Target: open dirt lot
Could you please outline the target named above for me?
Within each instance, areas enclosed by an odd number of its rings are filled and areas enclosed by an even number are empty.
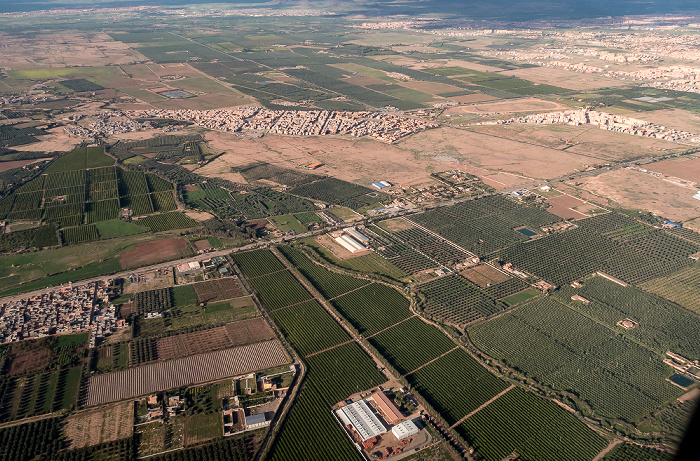
[[[51,350],[40,343],[36,343],[31,345],[25,344],[19,345],[13,345],[10,352],[11,362],[8,374],[24,373],[30,371],[43,369],[49,365],[51,354]]]
[[[165,260],[176,259],[186,256],[186,251],[188,242],[184,239],[172,238],[161,240],[137,243],[134,249],[121,254],[119,259],[121,267],[125,269],[131,267],[152,264]]]
[[[586,90],[620,86],[625,85],[625,82],[605,77],[579,73],[562,69],[539,67],[533,67],[508,71],[498,72],[503,75],[515,76],[524,79],[543,84],[547,84],[573,90]]]
[[[341,179],[367,185],[380,179],[401,185],[410,185],[421,184],[431,181],[430,172],[454,168],[454,164],[449,164],[433,161],[432,156],[424,157],[400,145],[389,145],[373,140],[327,136],[321,137],[300,137],[267,135],[258,139],[243,139],[234,134],[219,132],[207,132],[206,136],[212,148],[226,152],[203,168],[197,169],[196,173],[208,176],[215,176],[234,181],[239,177],[229,173],[231,168],[257,161],[265,161],[289,168],[297,168],[312,162],[321,162],[325,164],[314,173],[329,175]]]
[[[73,415],[66,419],[65,432],[67,437],[70,441],[70,448],[81,448],[130,437],[133,431],[134,405],[132,401],[115,404],[98,410]]]
[[[650,122],[669,127],[700,134],[700,115],[694,112],[680,109],[667,109],[669,110],[647,111],[639,115],[640,118]]]
[[[585,179],[581,187],[603,197],[608,197],[622,207],[646,210],[655,213],[672,220],[684,221],[700,216],[700,201],[691,197],[696,192],[691,188],[684,187],[640,172],[626,169],[607,172],[597,176]]]
[[[194,284],[194,287],[197,297],[199,303],[206,303],[225,300],[244,296],[245,294],[240,286],[234,278],[222,278]]]
[[[141,54],[131,49],[124,43],[115,41],[105,33],[99,32],[63,32],[59,33],[31,34],[25,36],[21,34],[0,34],[0,40],[3,44],[2,59],[5,69],[33,69],[51,67],[84,66],[102,66],[110,64],[126,64],[145,59]]]
[[[159,339],[156,344],[158,360],[165,360],[199,354],[233,346],[225,328],[223,326],[217,328],[172,336]]]
[[[697,183],[700,183],[700,158],[689,158],[685,157],[666,160],[646,165],[645,168],[657,172],[676,177]]]
[[[18,168],[23,167],[30,164],[35,163],[46,160],[53,159],[51,158],[41,158],[43,159],[24,160],[20,160],[4,162],[0,162],[0,173],[14,168]]]
[[[469,104],[490,101],[497,99],[495,97],[483,94],[472,94],[452,97],[448,98],[461,104]]]
[[[339,244],[332,238],[328,235],[322,235],[315,238],[316,242],[317,242],[334,255],[337,259],[342,260],[350,259],[356,257],[368,254],[372,251],[370,249],[362,250],[356,253],[352,253],[348,250],[343,247]]]
[[[536,98],[523,98],[525,99],[512,100],[486,104],[478,104],[462,107],[455,107],[447,109],[444,113],[449,114],[471,113],[475,114],[496,113],[510,113],[534,111],[540,112],[545,111],[554,111],[565,110],[570,108],[565,105]]]
[[[584,205],[586,202],[575,197],[567,195],[559,195],[548,199],[547,201],[551,206],[547,211],[564,219],[583,219],[589,216],[572,209],[571,208]]]
[[[509,276],[499,271],[488,265],[481,265],[467,269],[461,272],[460,275],[480,287],[483,288],[495,283],[503,282],[509,279]]]
[[[460,169],[463,164],[473,165],[494,172],[501,170],[536,178],[546,179],[555,178],[585,168],[590,159],[547,147],[540,146],[496,136],[451,128],[439,128],[415,135],[399,143],[400,147],[416,152],[421,157],[441,157],[448,156],[460,161]]]
[[[557,149],[566,149],[561,153],[580,155],[587,165],[597,164],[601,162],[616,161],[645,156],[657,156],[670,152],[685,151],[688,147],[675,143],[605,130],[590,126],[546,125],[526,124],[510,124],[506,125],[483,125],[471,127],[476,131],[517,141],[536,144]]]

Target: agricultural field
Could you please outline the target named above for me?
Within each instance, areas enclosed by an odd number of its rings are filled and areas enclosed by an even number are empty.
[[[456,347],[451,339],[435,327],[426,323],[417,317],[413,317],[377,334],[370,337],[369,341],[378,351],[400,374],[406,374]],[[415,345],[422,345],[420,348]]]
[[[343,329],[323,308],[317,301],[311,300],[306,302],[270,312],[273,318],[287,340],[302,356],[306,356],[350,340],[350,336]]]
[[[646,291],[660,296],[669,300],[687,309],[700,314],[700,268],[697,263],[665,276],[654,279],[641,284],[640,287]]]
[[[454,424],[462,418],[507,388],[507,384],[493,375],[462,349],[457,349],[443,356],[406,376],[409,383],[450,425]]]
[[[179,212],[167,212],[169,213],[158,214],[138,219],[135,223],[138,225],[146,228],[153,232],[159,232],[176,229],[190,228],[191,227],[199,226],[199,222],[192,219]]]
[[[507,365],[517,369],[541,383],[560,390],[575,389],[580,399],[588,403],[597,414],[614,419],[621,419],[634,423],[659,407],[678,397],[683,392],[665,379],[672,374],[670,368],[663,363],[661,353],[653,352],[626,338],[612,327],[605,327],[550,298],[538,299],[500,317],[469,329],[470,338],[475,345],[493,358],[504,361]]]
[[[315,263],[302,253],[294,248],[286,246],[278,247],[282,253],[314,286],[322,295],[328,299],[335,298],[346,293],[357,289],[370,283],[369,281],[356,278],[333,272]]]
[[[700,359],[700,319],[695,315],[670,303],[631,286],[623,287],[601,277],[591,277],[584,280],[583,286],[578,289],[564,287],[556,294],[558,299],[566,304],[612,329],[620,329],[616,325],[621,319],[630,318],[639,324],[634,329],[620,331],[660,354],[670,350],[693,360]],[[570,296],[578,294],[591,302],[583,307],[580,302],[571,301]]]
[[[519,388],[513,388],[459,425],[457,430],[476,451],[481,458],[488,461],[499,461],[514,452],[524,459],[535,459],[547,461],[582,460],[592,460],[609,442],[589,428],[570,413],[551,402],[526,392]]]
[[[658,451],[653,449],[631,444],[622,443],[613,448],[603,459],[603,461],[671,461],[675,458],[670,453]]]
[[[239,283],[235,278],[223,278],[197,283],[193,287],[196,294],[198,303],[208,303],[221,301],[241,297],[246,295]]]
[[[423,307],[425,313],[433,317],[443,319],[452,324],[465,325],[479,319],[501,312],[505,306],[490,297],[459,275],[448,275],[420,285],[417,288],[425,299]],[[495,290],[498,285],[491,287]]]
[[[354,209],[362,208],[381,203],[389,198],[385,193],[377,192],[363,186],[333,178],[327,178],[318,181],[296,187],[288,191],[292,194],[308,198],[315,201],[320,201],[336,205],[344,206]]]
[[[271,251],[264,249],[234,254],[232,258],[246,277],[251,278],[280,271],[285,270],[284,266],[275,256]]]
[[[400,240],[391,234],[376,226],[370,226],[370,233],[373,240],[372,245],[377,254],[406,274],[414,274],[432,268],[438,267],[438,263],[421,254],[413,248]]]
[[[130,401],[116,404],[100,410],[77,414],[69,417],[65,421],[66,425],[64,430],[72,448],[78,448],[87,447],[131,437],[133,431],[134,403]]]
[[[296,304],[312,299],[312,295],[301,285],[291,272],[287,271],[283,271],[265,275],[248,280],[259,298],[262,304],[270,311]]]
[[[529,238],[513,229],[523,226],[534,229],[551,224],[560,219],[538,208],[523,205],[499,195],[459,203],[453,206],[436,208],[427,212],[411,216],[411,221],[423,226],[465,249],[483,257],[518,242],[525,242]]]
[[[393,236],[402,242],[417,250],[439,264],[448,266],[461,261],[469,257],[469,254],[446,241],[435,236],[419,228],[412,228],[393,232]]]
[[[8,459],[24,460],[35,458],[55,458],[61,447],[60,441],[62,434],[62,418],[56,417],[4,428],[0,429],[0,453],[4,454],[8,454]],[[19,456],[21,452],[24,456]]]
[[[202,382],[289,363],[289,359],[278,341],[268,341],[246,346],[190,357],[177,359],[166,362],[158,362],[115,372],[91,376],[88,385],[87,405],[90,406],[147,394],[161,390],[179,387],[195,382]],[[155,375],[159,379],[151,379]]]
[[[374,334],[399,322],[411,316],[410,308],[410,302],[394,288],[379,283],[372,283],[361,288],[336,298],[332,302],[333,306],[362,334],[366,336]]]
[[[358,461],[362,459],[343,429],[332,415],[324,397],[314,386],[307,384],[301,391],[284,423],[280,434],[275,441],[269,460],[274,461],[291,461],[301,459],[312,461],[324,461],[331,459],[342,461]]]
[[[320,392],[326,405],[331,406],[353,394],[373,388],[385,382],[386,378],[374,362],[362,349],[357,343],[351,342],[306,358],[309,368],[308,383]]]

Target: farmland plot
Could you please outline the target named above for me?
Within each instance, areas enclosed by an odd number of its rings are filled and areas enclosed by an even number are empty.
[[[129,369],[90,377],[88,385],[87,405],[95,405],[138,396],[158,391],[211,380],[281,365],[290,361],[279,341],[268,341],[251,345],[164,362],[159,362]]]
[[[410,308],[410,302],[395,289],[378,283],[372,283],[361,288],[336,298],[332,302],[338,311],[363,335],[370,335],[378,332],[407,318],[411,315]]]

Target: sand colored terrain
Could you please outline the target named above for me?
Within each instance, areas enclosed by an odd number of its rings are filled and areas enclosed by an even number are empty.
[[[484,104],[475,104],[470,106],[458,107],[453,107],[446,110],[444,114],[451,114],[472,113],[476,114],[493,113],[512,113],[536,111],[538,112],[549,111],[557,111],[569,109],[567,106],[558,103],[535,98],[523,98],[525,99],[512,100],[500,102]]]
[[[670,152],[678,152],[686,150],[687,146],[671,142],[603,130],[593,126],[545,125],[516,123],[504,125],[480,125],[470,127],[475,131],[526,143],[531,143],[558,149],[563,149],[570,154],[577,154],[588,159],[584,162],[590,165],[603,162],[624,160],[639,157],[658,156]]]
[[[637,117],[653,123],[694,133],[700,135],[700,114],[682,109],[667,109],[665,110],[649,111],[641,113]]]
[[[461,104],[469,104],[494,100],[498,99],[492,96],[478,93],[473,94],[452,97],[448,98]]]
[[[257,139],[244,139],[232,133],[216,132],[209,132],[205,135],[213,149],[227,152],[204,167],[196,170],[198,174],[221,177],[236,182],[240,182],[239,176],[230,173],[232,167],[236,167],[256,161],[265,161],[281,166],[306,171],[303,167],[311,162],[322,162],[323,166],[314,171],[315,174],[327,175],[366,185],[381,179],[400,185],[417,185],[431,181],[430,171],[441,171],[455,167],[455,163],[434,161],[431,157],[419,155],[401,145],[389,145],[373,140],[327,136],[321,137],[301,137],[268,135]]]
[[[585,74],[562,69],[542,67],[534,67],[507,71],[498,72],[502,75],[513,76],[532,81],[538,83],[551,85],[574,90],[582,91],[601,88],[623,86],[626,82],[591,74]]]
[[[134,406],[133,401],[127,401],[96,410],[77,414],[66,419],[65,432],[72,448],[81,448],[126,438],[132,436],[133,428]]]
[[[32,34],[25,36],[21,34],[0,34],[0,41],[3,45],[2,52],[3,67],[7,69],[32,69],[54,67],[81,66],[102,66],[110,64],[118,65],[136,62],[145,59],[142,55],[125,44],[114,40],[106,34],[101,32],[62,32],[60,33]]]
[[[700,183],[700,158],[690,158],[685,157],[681,158],[676,158],[645,165],[645,168],[657,172],[676,177],[697,183]]]
[[[656,213],[668,219],[683,221],[700,217],[700,201],[692,197],[695,192],[692,188],[681,186],[652,176],[641,172],[627,169],[621,169],[604,173],[600,175],[583,180],[581,187],[590,191],[601,197],[607,197],[625,208],[641,209]]]
[[[460,161],[460,167],[464,164],[470,164],[495,172],[499,170],[524,175],[532,178],[551,179],[583,169],[590,159],[551,148],[470,131],[451,128],[439,128],[414,135],[399,143],[400,147],[417,152],[422,157],[452,157]]]

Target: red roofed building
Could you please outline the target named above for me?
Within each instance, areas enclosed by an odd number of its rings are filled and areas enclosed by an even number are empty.
[[[385,421],[391,425],[396,424],[402,420],[403,416],[399,410],[395,405],[382,391],[379,391],[374,393],[371,397],[375,404],[377,409],[381,414]]]

